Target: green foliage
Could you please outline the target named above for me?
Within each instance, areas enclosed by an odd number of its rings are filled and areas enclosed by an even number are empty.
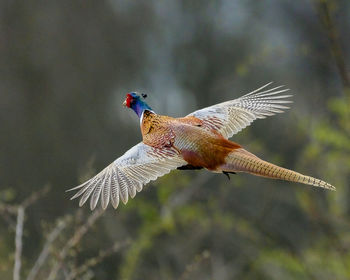
[[[261,269],[264,273],[269,279],[309,279],[304,267],[302,261],[299,256],[295,256],[287,251],[281,250],[262,250],[261,254],[256,261],[254,265],[257,269]]]

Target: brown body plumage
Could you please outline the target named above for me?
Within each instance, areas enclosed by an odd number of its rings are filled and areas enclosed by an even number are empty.
[[[195,168],[205,168],[214,172],[244,172],[259,176],[307,184],[331,189],[334,187],[321,180],[311,177],[286,169],[265,161],[244,149],[238,144],[224,138],[218,131],[213,128],[204,126],[203,121],[195,117],[191,116],[183,118],[173,118],[166,116],[161,116],[149,111],[145,111],[141,125],[141,129],[143,137],[143,142],[156,148],[168,147],[172,147],[179,151],[184,160],[191,166]]]

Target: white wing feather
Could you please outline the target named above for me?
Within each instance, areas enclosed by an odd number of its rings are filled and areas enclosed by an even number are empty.
[[[114,208],[117,208],[120,200],[126,205],[129,197],[133,198],[137,192],[141,191],[144,185],[153,180],[168,173],[172,170],[178,167],[186,164],[175,149],[167,148],[157,149],[144,144],[141,142],[129,150],[99,173],[89,180],[78,186],[69,190],[70,191],[80,189],[71,199],[74,199],[81,196],[78,206],[82,206],[90,197],[90,207],[92,211],[95,208],[100,198],[102,207],[106,209],[110,201]]]
[[[217,129],[224,137],[229,138],[251,124],[256,119],[261,119],[278,113],[282,113],[284,109],[289,109],[289,107],[280,104],[293,103],[289,100],[284,99],[293,96],[291,95],[280,95],[280,94],[289,90],[280,86],[269,89],[265,89],[272,83],[269,83],[239,98],[218,104],[198,110],[188,115],[189,116],[194,116],[204,121],[204,124],[210,129]]]

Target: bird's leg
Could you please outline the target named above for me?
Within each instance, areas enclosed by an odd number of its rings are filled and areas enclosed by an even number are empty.
[[[237,174],[234,172],[229,172],[223,171],[222,173],[227,176],[228,180],[230,180],[230,175],[228,174]]]

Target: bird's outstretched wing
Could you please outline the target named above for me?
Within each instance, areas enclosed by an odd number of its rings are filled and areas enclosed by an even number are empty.
[[[239,98],[201,109],[187,115],[197,117],[203,121],[204,125],[210,129],[218,130],[224,137],[229,138],[249,125],[256,119],[261,119],[278,113],[282,113],[284,109],[290,108],[281,104],[291,103],[292,101],[284,99],[293,96],[291,95],[280,95],[289,90],[281,86],[267,89],[271,82],[261,87]]]
[[[173,169],[186,164],[175,149],[169,148],[156,149],[141,142],[129,150],[99,173],[88,181],[68,191],[79,190],[71,199],[74,199],[81,196],[79,206],[82,206],[91,196],[90,203],[91,211],[95,208],[100,198],[102,207],[104,210],[110,201],[114,208],[117,208],[120,200],[126,205],[129,195],[132,199],[136,194],[136,192],[140,192],[145,184],[162,176],[168,173]]]

